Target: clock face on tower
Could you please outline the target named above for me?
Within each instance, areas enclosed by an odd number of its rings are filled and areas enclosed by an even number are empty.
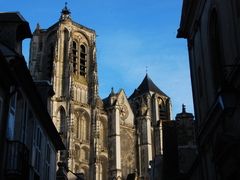
[[[127,118],[128,116],[128,112],[127,107],[123,104],[121,106],[120,104],[119,112],[120,114],[120,118],[123,120]]]

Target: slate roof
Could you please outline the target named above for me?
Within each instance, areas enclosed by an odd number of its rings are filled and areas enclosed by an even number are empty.
[[[154,92],[161,95],[168,97],[165,93],[160,90],[153,82],[148,75],[147,73],[146,75],[142,82],[136,90],[135,88],[135,90],[131,96],[128,98],[130,99],[146,93],[151,92],[149,91]]]
[[[27,22],[22,16],[19,12],[0,12],[0,22]]]
[[[23,39],[27,38],[31,38],[32,36],[31,30],[30,29],[29,24],[22,16],[19,12],[0,12],[0,23],[4,23],[2,24],[9,23],[16,23],[17,27],[17,30],[19,38]]]

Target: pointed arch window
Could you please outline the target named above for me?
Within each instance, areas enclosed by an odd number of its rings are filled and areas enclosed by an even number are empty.
[[[87,147],[83,147],[81,150],[81,151],[80,155],[82,160],[88,160],[89,158],[89,149]]]
[[[72,48],[72,58],[73,68],[73,72],[78,76],[76,77],[83,76],[85,77],[86,73],[87,66],[86,65],[86,47],[83,45],[78,46],[77,42],[75,41],[73,41]]]
[[[103,180],[108,179],[108,168],[107,170],[108,164],[108,160],[105,156],[101,156],[100,159],[100,180]]]
[[[77,56],[78,58],[77,53],[77,45],[75,41],[73,41],[73,46],[72,50],[73,58],[73,72],[76,73],[77,73]]]
[[[107,129],[108,131],[107,127],[107,123],[105,119],[103,118],[101,118],[100,121],[100,142],[102,147],[105,148],[107,147],[107,138],[108,136],[107,131],[108,133]]]
[[[80,147],[77,145],[75,145],[76,156],[77,160],[80,160]]]
[[[82,130],[80,131],[81,133],[81,139],[84,140],[88,141],[89,139],[89,120],[84,116],[83,115],[80,119],[80,127],[78,127]]]
[[[80,74],[81,76],[85,76],[86,72],[86,50],[84,45],[81,45],[80,48],[81,49],[80,56]]]
[[[66,129],[66,113],[64,108],[62,107],[60,107],[59,112],[60,123],[59,124],[59,131],[61,134],[65,133]]]
[[[80,111],[76,111],[75,116],[76,114],[76,138],[80,139],[88,143],[89,142],[90,126],[90,120],[89,115],[86,111],[82,110],[78,110]]]
[[[140,112],[140,107],[138,102],[136,102],[135,105],[136,108],[135,115],[138,116]]]
[[[159,105],[159,118],[162,120],[166,120],[166,109],[163,99],[159,97],[158,99]]]
[[[52,45],[50,45],[50,48],[48,49],[50,49],[48,54],[47,69],[47,77],[50,82],[51,80],[51,78],[53,74],[53,68],[54,54],[54,46]]]

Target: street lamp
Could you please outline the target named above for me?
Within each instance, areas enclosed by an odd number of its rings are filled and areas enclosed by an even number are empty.
[[[223,110],[230,111],[228,112],[233,112],[237,105],[237,92],[236,88],[232,84],[228,82],[224,82],[219,89],[218,92],[217,97],[218,95],[218,100]]]

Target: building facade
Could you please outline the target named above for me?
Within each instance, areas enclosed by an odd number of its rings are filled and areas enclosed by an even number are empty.
[[[198,149],[198,156],[188,175],[188,179],[210,179],[214,180],[216,179],[227,180],[240,178],[239,171],[239,152],[240,126],[239,117],[240,113],[239,98],[239,89],[240,85],[239,76],[239,65],[240,61],[239,56],[240,34],[239,36],[240,24],[240,4],[238,0],[229,1],[207,0],[192,1],[190,0],[184,0],[183,3],[181,20],[177,38],[187,38],[189,55],[192,85],[196,122],[196,133]],[[229,95],[225,100],[225,95]]]
[[[195,135],[195,122],[193,114],[191,113],[186,112],[186,106],[184,103],[182,106],[182,112],[177,114],[175,119],[176,119],[177,136],[178,142],[178,158],[179,172],[184,174],[188,173],[188,172],[197,156],[196,136]]]
[[[64,150],[65,147],[54,125],[40,94],[33,80],[27,67],[26,62],[22,54],[22,40],[26,38],[31,38],[32,35],[27,21],[23,18],[19,12],[13,12],[9,13],[0,13],[0,97],[0,179],[5,180],[35,180],[56,179],[56,168],[57,154],[58,150]],[[47,96],[52,96],[52,89],[49,85]]]
[[[49,100],[48,107],[54,123],[67,149],[67,152],[61,151],[58,157],[58,160],[66,163],[69,170],[75,173],[84,173],[85,179],[90,180],[123,179],[145,179],[149,178],[149,162],[157,156],[163,156],[163,120],[172,120],[171,99],[165,94],[155,85],[147,74],[140,85],[128,99],[123,89],[116,93],[112,90],[107,98],[101,99],[98,93],[98,78],[96,54],[95,31],[82,25],[72,21],[69,9],[65,6],[60,17],[59,21],[47,29],[42,29],[39,24],[34,32],[31,43],[29,68],[35,82],[48,81],[53,85],[53,89],[55,93]]]

